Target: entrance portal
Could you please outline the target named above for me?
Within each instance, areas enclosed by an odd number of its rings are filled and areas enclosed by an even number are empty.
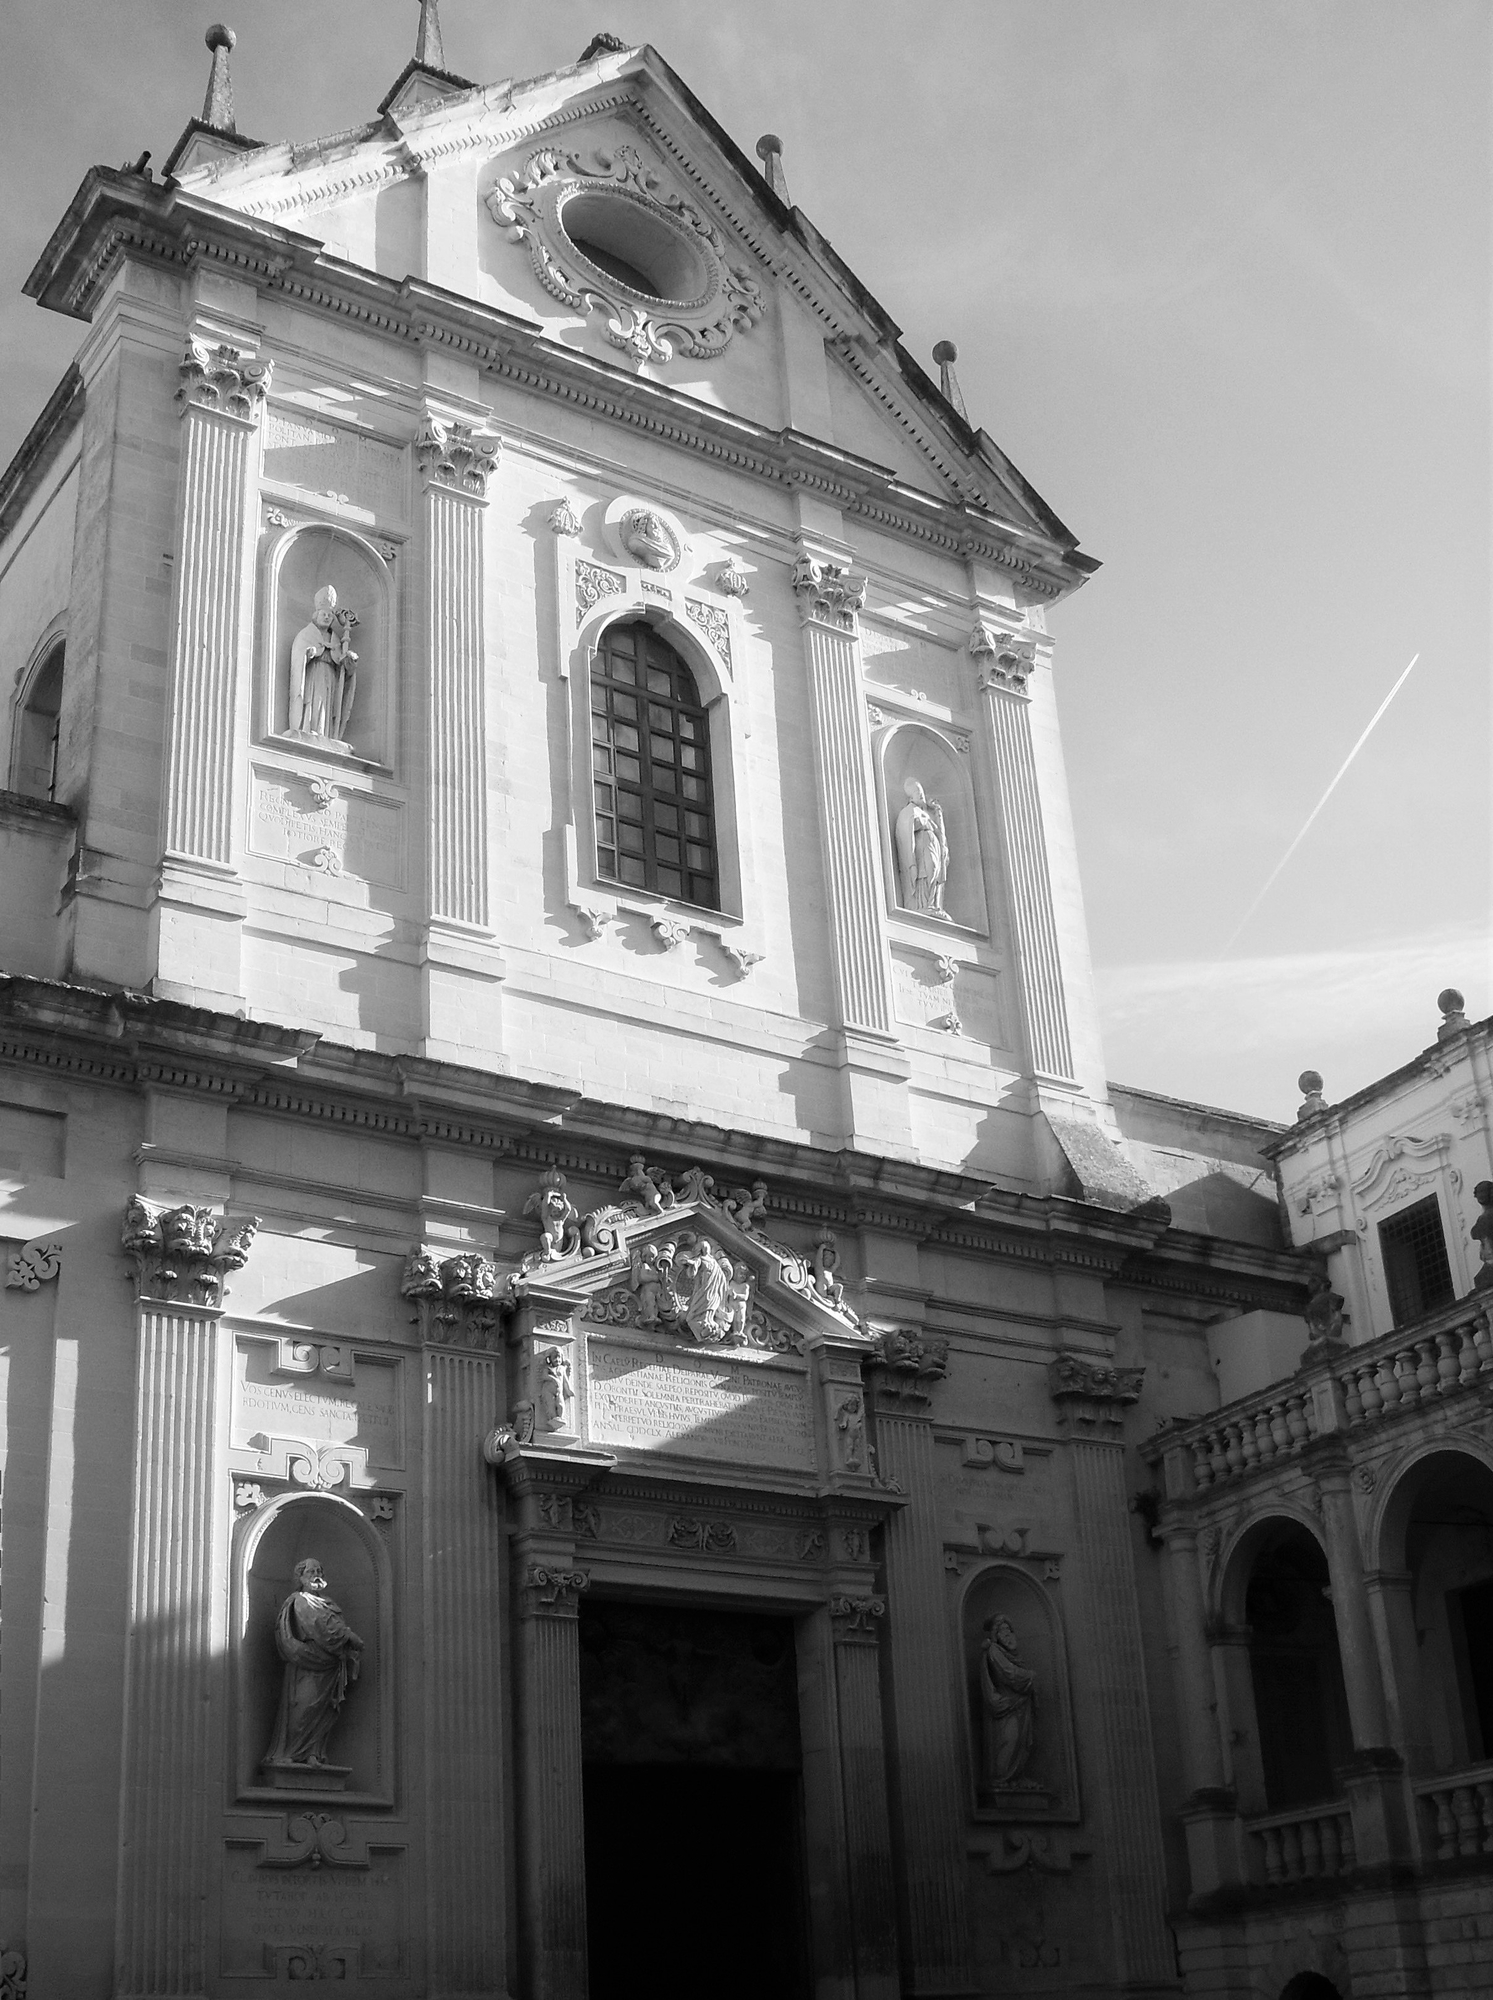
[[[714,2000],[801,2000],[808,1990],[797,1676],[791,1619],[603,1601],[584,1601],[580,1613],[580,1660],[590,2000],[622,2000],[644,1990],[655,2000],[685,2000],[707,1990]]]

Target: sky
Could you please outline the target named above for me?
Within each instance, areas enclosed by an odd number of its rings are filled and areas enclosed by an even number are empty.
[[[1462,988],[1474,1019],[1493,1013],[1493,716],[1490,712],[1490,301],[1493,9],[1477,0],[752,0],[550,0],[541,8],[442,0],[448,66],[479,81],[532,75],[573,60],[598,29],[654,44],[750,155],[759,133],[779,133],[792,197],[894,316],[918,359],[951,337],[970,416],[998,441],[1103,568],[1049,623],[1109,1071],[1129,1084],[1281,1119],[1294,1115],[1300,1069],[1321,1069],[1331,1101],[1399,1065],[1434,1038],[1440,988]],[[0,463],[14,451],[83,331],[24,300],[20,286],[89,164],[164,157],[206,87],[205,29],[230,4],[238,128],[259,139],[311,138],[367,119],[413,49],[417,0],[55,0],[7,9],[0,30],[0,121],[8,197],[0,212]],[[1230,938],[1381,700],[1417,651],[1416,668],[1300,848],[1232,946]]]

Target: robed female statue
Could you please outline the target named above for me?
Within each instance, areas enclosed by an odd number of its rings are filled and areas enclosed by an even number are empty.
[[[1022,1663],[1015,1631],[1007,1617],[997,1616],[985,1621],[980,1674],[983,1711],[984,1784],[989,1788],[1010,1787],[1018,1781],[1033,1752],[1036,1699],[1034,1672]]]
[[[295,1589],[283,1602],[276,1622],[276,1645],[285,1667],[280,1704],[272,1742],[264,1762],[268,1766],[326,1766],[328,1739],[344,1705],[349,1685],[358,1678],[363,1641],[347,1625],[337,1604],[327,1594],[327,1583],[318,1559],[308,1557],[294,1566]]]

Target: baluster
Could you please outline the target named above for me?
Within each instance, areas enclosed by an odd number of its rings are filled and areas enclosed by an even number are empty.
[[[1289,1823],[1281,1828],[1283,1857],[1287,1881],[1300,1880],[1303,1874],[1301,1832],[1299,1824]]]
[[[1281,1884],[1286,1879],[1280,1831],[1277,1827],[1267,1827],[1260,1830],[1264,1853],[1264,1870],[1267,1882],[1272,1886]]]
[[[1341,1853],[1336,1815],[1331,1815],[1323,1818],[1319,1823],[1323,1875],[1336,1876],[1341,1873]]]
[[[1477,1354],[1480,1373],[1493,1369],[1493,1333],[1490,1329],[1490,1319],[1487,1311],[1480,1311],[1473,1320],[1473,1340]]]
[[[1267,1416],[1272,1449],[1270,1455],[1274,1457],[1287,1452],[1291,1443],[1284,1402],[1276,1402],[1269,1406]]]
[[[1430,1802],[1434,1811],[1436,1820],[1437,1860],[1449,1860],[1455,1857],[1457,1849],[1455,1822],[1451,1811],[1449,1791],[1438,1790],[1430,1795]]]
[[[1451,1808],[1457,1835],[1457,1853],[1463,1857],[1475,1855],[1479,1847],[1479,1817],[1476,1809],[1474,1788],[1466,1785],[1456,1786],[1451,1798]]]
[[[1475,1322],[1471,1322],[1459,1328],[1459,1384],[1464,1386],[1475,1379],[1479,1371],[1479,1358],[1476,1345],[1476,1331]]]
[[[1314,1878],[1322,1873],[1322,1856],[1318,1821],[1308,1818],[1302,1824],[1300,1830],[1302,1854],[1302,1873],[1309,1878]]]
[[[1396,1351],[1392,1359],[1392,1366],[1400,1393],[1400,1406],[1407,1409],[1416,1406],[1420,1399],[1420,1386],[1417,1373],[1417,1356],[1415,1347],[1410,1345]]]
[[[1220,1427],[1209,1435],[1208,1443],[1214,1484],[1218,1483],[1228,1476],[1230,1470],[1225,1449],[1225,1431]]]
[[[1337,1823],[1340,1853],[1342,1858],[1342,1869],[1344,1873],[1351,1873],[1356,1863],[1356,1854],[1350,1813],[1344,1812],[1338,1816]]]
[[[1246,1415],[1239,1423],[1240,1446],[1243,1459],[1244,1469],[1252,1469],[1258,1464],[1260,1455],[1256,1438],[1256,1422],[1254,1417]]]
[[[1371,1362],[1357,1369],[1361,1399],[1366,1420],[1373,1421],[1382,1413],[1384,1401],[1379,1384],[1377,1362]]]
[[[1213,1482],[1213,1470],[1208,1454],[1208,1440],[1204,1438],[1193,1441],[1192,1447],[1194,1485],[1199,1491],[1206,1490]]]
[[[1493,1781],[1480,1780],[1476,1787],[1481,1825],[1484,1836],[1482,1847],[1482,1853],[1493,1852]]]
[[[1438,1367],[1437,1344],[1434,1336],[1428,1336],[1414,1343],[1413,1351],[1416,1357],[1416,1377],[1421,1401],[1429,1400],[1438,1388]]]
[[[1449,1329],[1436,1334],[1435,1340],[1438,1351],[1436,1363],[1438,1393],[1444,1393],[1458,1384],[1461,1372],[1457,1357],[1458,1337],[1457,1330]]]
[[[1402,1394],[1393,1354],[1385,1353],[1377,1357],[1375,1379],[1381,1398],[1383,1413],[1387,1415],[1392,1414],[1400,1408],[1402,1401]]]
[[[1364,1407],[1359,1388],[1357,1371],[1350,1368],[1339,1377],[1340,1386],[1343,1392],[1346,1411],[1351,1425],[1362,1421],[1364,1414]]]
[[[1310,1435],[1306,1400],[1300,1393],[1290,1395],[1286,1402],[1286,1420],[1292,1446],[1303,1444]]]
[[[1242,1445],[1242,1433],[1240,1425],[1235,1421],[1225,1425],[1225,1456],[1229,1474],[1236,1477],[1242,1469],[1245,1461]]]

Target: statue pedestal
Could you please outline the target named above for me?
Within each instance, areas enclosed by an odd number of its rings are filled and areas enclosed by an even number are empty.
[[[270,1787],[298,1792],[335,1792],[345,1790],[353,1767],[265,1762],[261,1767],[264,1782]]]

